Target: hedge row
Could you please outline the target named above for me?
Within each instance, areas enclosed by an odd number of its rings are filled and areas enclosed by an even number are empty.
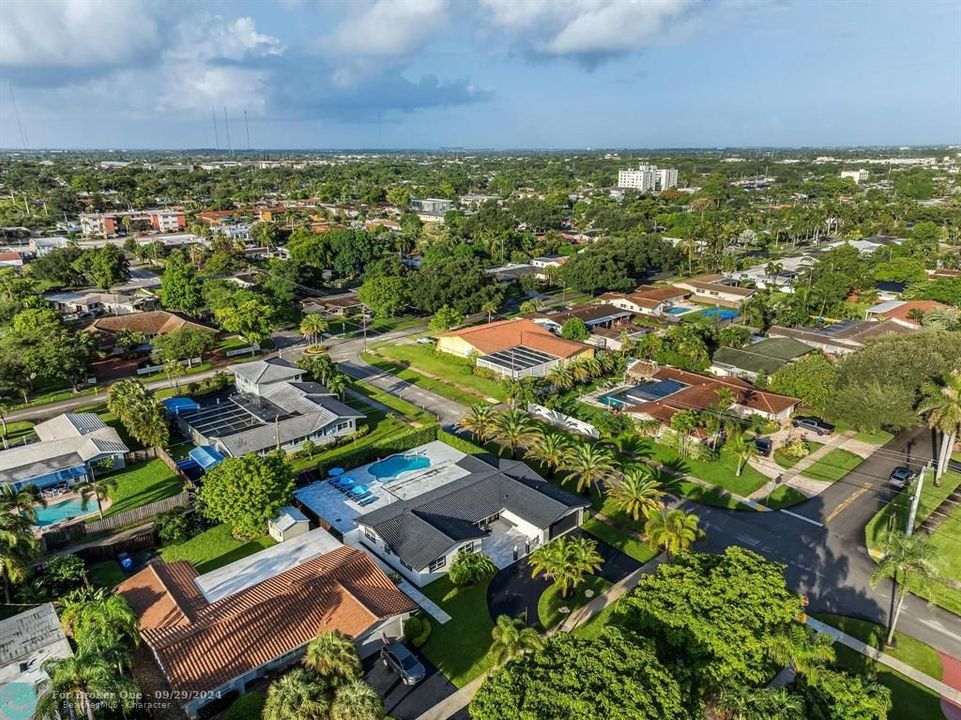
[[[437,439],[452,447],[465,453],[475,455],[489,453],[486,449],[472,442],[454,434],[439,429],[437,433]]]

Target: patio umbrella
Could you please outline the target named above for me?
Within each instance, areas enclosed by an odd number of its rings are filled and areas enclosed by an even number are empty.
[[[331,477],[337,477],[344,474],[345,469],[341,467],[334,467],[328,470],[328,475]]]

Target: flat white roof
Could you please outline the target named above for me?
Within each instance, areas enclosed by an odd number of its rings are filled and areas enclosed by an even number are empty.
[[[313,558],[330,552],[343,545],[326,531],[319,528],[295,538],[273,546],[198,577],[193,581],[208,602],[213,603],[296,567]]]
[[[73,652],[63,632],[57,613],[51,603],[47,603],[18,614],[0,622],[0,683],[20,682],[28,684],[32,687],[36,682],[47,677],[41,666],[48,659],[69,657]]]

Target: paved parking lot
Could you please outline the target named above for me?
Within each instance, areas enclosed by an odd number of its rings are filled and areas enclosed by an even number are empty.
[[[383,700],[387,716],[399,720],[413,720],[445,698],[456,691],[456,687],[452,684],[416,649],[415,653],[428,671],[424,680],[412,687],[407,686],[402,683],[399,676],[380,662],[377,656],[367,659],[364,664],[364,678],[378,693]]]

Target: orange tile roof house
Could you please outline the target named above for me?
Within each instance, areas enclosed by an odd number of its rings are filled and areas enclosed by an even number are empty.
[[[193,565],[185,561],[151,564],[116,587],[139,616],[139,629],[174,692],[183,694],[185,712],[193,718],[204,704],[224,694],[244,692],[248,683],[299,660],[307,644],[323,631],[336,630],[355,639],[362,656],[378,651],[384,636],[402,636],[402,620],[417,607],[396,587],[368,553],[341,545],[323,530],[316,530],[199,577]]]
[[[577,357],[593,357],[594,348],[586,344],[561,338],[529,319],[518,318],[473,326],[440,335],[437,340],[437,350],[462,357],[476,356],[478,366],[509,377],[545,376],[555,367]]]
[[[599,299],[623,309],[640,314],[651,315],[659,315],[672,305],[683,300],[692,293],[688,290],[673,286],[663,286],[641,285],[630,293],[621,293],[611,292],[601,295]]]
[[[936,310],[941,310],[958,313],[958,309],[952,307],[933,300],[914,300],[906,301],[893,300],[879,303],[866,310],[866,319],[872,318],[885,319],[907,327],[918,328],[922,326],[922,322],[917,321],[912,316],[918,313],[927,314]]]
[[[216,332],[213,328],[193,321],[180,315],[171,312],[160,310],[138,312],[121,315],[101,317],[89,325],[86,330],[97,334],[104,345],[112,345],[117,332],[123,329],[143,333],[148,341],[158,335],[166,334],[184,327],[191,327]]]
[[[737,287],[731,280],[720,274],[707,274],[677,281],[673,283],[678,287],[690,291],[696,300],[704,303],[726,307],[739,307],[739,305],[757,292],[753,289]]]

